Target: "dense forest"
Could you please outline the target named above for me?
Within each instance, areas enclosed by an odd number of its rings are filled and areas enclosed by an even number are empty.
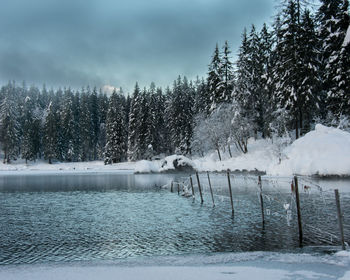
[[[297,138],[311,130],[316,122],[320,122],[329,125],[345,124],[350,114],[350,59],[349,0],[322,0],[317,12],[311,12],[307,4],[300,0],[283,1],[272,26],[263,25],[262,30],[256,30],[254,25],[243,31],[241,45],[238,51],[237,61],[232,62],[230,46],[227,41],[222,47],[216,45],[208,67],[207,77],[192,81],[179,76],[170,87],[163,89],[153,83],[147,88],[140,88],[137,82],[131,96],[124,94],[121,89],[116,90],[109,96],[95,88],[85,87],[80,90],[73,90],[67,87],[55,90],[11,82],[3,86],[0,91],[0,139],[4,164],[18,158],[32,161],[41,158],[50,161],[81,161],[104,160],[106,164],[129,160],[150,159],[163,154],[203,155],[210,150],[216,150],[220,159],[222,149],[231,153],[232,144],[243,153],[248,152],[248,141],[250,137],[280,139]]]

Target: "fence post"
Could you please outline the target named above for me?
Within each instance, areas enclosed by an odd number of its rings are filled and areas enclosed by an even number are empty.
[[[343,216],[341,210],[340,202],[339,193],[338,189],[335,189],[335,196],[337,211],[338,220],[339,224],[340,236],[342,248],[342,250],[345,250],[344,230],[343,229]]]
[[[259,174],[258,178],[258,182],[260,189],[260,198],[261,210],[262,218],[263,228],[265,227],[265,223],[264,210],[264,206],[262,192],[262,184],[261,177]]]
[[[294,184],[295,190],[296,199],[297,213],[298,220],[299,238],[299,246],[302,247],[303,243],[303,234],[301,218],[300,200],[299,194],[298,183],[298,179],[296,175],[294,178],[295,186]]]
[[[171,181],[171,187],[170,191],[173,192],[173,181]]]
[[[177,183],[177,187],[178,195],[180,195],[180,185],[178,181]]]
[[[234,216],[234,207],[233,202],[232,191],[231,186],[230,175],[229,170],[227,170],[227,174],[228,182],[229,190],[231,205],[232,212],[232,216]]]
[[[192,178],[190,175],[190,183],[192,191],[192,195],[194,199],[195,198],[195,194],[193,184]]]
[[[209,173],[208,171],[207,174],[210,190],[213,204],[213,207],[215,207],[214,199],[213,194],[211,183]]]
[[[200,183],[198,172],[196,172],[196,176],[199,190],[200,194],[201,202],[202,205],[204,201],[203,200],[202,192],[201,188]]]

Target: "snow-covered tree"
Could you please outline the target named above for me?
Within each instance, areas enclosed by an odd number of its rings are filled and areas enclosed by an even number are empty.
[[[91,149],[93,140],[92,137],[92,130],[93,128],[91,120],[90,108],[91,108],[90,104],[89,95],[91,94],[89,88],[87,88],[87,90],[82,89],[80,101],[80,126],[81,148],[81,157],[82,161],[87,161],[92,159],[92,151]]]
[[[15,86],[13,83],[9,83],[7,86],[3,87],[1,91],[5,94],[0,105],[0,137],[4,154],[4,163],[10,163],[11,160],[17,158],[19,151],[19,131],[20,129],[18,119],[18,110],[15,93]]]
[[[230,56],[231,52],[228,43],[228,41],[225,41],[225,43],[223,47],[223,50],[220,67],[221,67],[220,73],[222,74],[222,80],[220,85],[219,86],[221,94],[220,101],[221,102],[230,102],[234,85],[234,80],[233,63],[231,62],[231,58]]]
[[[108,164],[120,162],[126,159],[126,127],[124,111],[124,96],[120,95],[115,90],[110,98],[109,103],[106,124],[106,142],[105,163]]]
[[[342,111],[348,111],[348,108],[343,108],[344,102],[347,103],[349,92],[349,67],[349,47],[344,46],[344,40],[349,24],[349,0],[321,0],[321,5],[318,12],[318,15],[320,23],[320,40],[323,42],[322,47],[321,65],[324,66],[322,73],[323,89],[326,93],[328,98],[327,103],[328,107],[334,115],[338,116],[342,114]]]
[[[45,115],[46,115],[44,123],[44,135],[43,139],[44,151],[44,158],[48,160],[50,165],[52,162],[52,160],[57,158],[57,149],[58,133],[57,129],[58,125],[58,120],[53,102],[50,102],[46,111]]]
[[[221,56],[218,45],[217,43],[212,57],[211,63],[209,64],[208,79],[207,77],[208,83],[208,87],[210,98],[211,103],[210,107],[208,111],[213,111],[216,107],[216,105],[222,102],[223,91],[224,87],[223,88],[222,71],[222,61]]]
[[[129,123],[128,132],[129,130],[128,139],[128,150],[127,154],[128,160],[136,160],[140,158],[141,156],[138,144],[139,132],[140,124],[141,120],[141,116],[140,114],[142,106],[142,99],[140,89],[137,83],[136,83],[134,91],[131,100],[130,110],[129,117]]]

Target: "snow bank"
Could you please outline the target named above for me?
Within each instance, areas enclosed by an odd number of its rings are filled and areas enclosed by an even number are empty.
[[[334,128],[328,127],[318,124],[315,129],[297,140],[285,150],[286,159],[281,162],[281,164],[273,166],[267,169],[267,173],[273,175],[289,175],[293,174],[306,175],[350,175],[350,133]]]
[[[244,253],[226,253],[191,256],[170,256],[159,258],[146,258],[113,262],[89,263],[91,262],[58,264],[18,265],[0,266],[0,279],[16,280],[47,279],[56,280],[63,279],[67,280],[118,279],[148,279],[153,280],[162,279],[201,280],[258,279],[262,277],[273,280],[274,279],[349,279],[350,273],[350,261],[339,255],[301,254],[262,252],[246,252]]]

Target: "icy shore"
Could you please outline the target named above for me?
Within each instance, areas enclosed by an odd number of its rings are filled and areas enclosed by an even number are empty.
[[[0,279],[15,280],[19,279],[24,280],[34,279],[38,280],[45,279],[59,280],[63,279],[67,280],[118,279],[148,279],[152,280],[163,279],[173,280],[177,279],[186,280],[206,279],[210,280],[243,279],[260,279],[262,274],[267,279],[338,279],[342,280],[350,279],[350,255],[348,251],[341,251],[331,255],[299,253],[300,254],[263,252],[244,253],[230,254],[232,253],[210,255],[178,257],[147,258],[139,261],[125,261],[105,263],[77,263],[34,265],[0,266]]]

